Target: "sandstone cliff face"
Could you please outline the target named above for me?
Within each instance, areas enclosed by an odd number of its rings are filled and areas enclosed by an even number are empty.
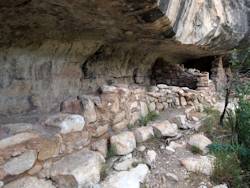
[[[239,44],[243,41],[249,39],[249,23],[247,18],[249,3],[243,0],[173,0],[145,0],[136,1],[126,0],[54,0],[1,0],[0,5],[0,113],[3,117],[10,114],[38,112],[47,112],[58,109],[60,102],[72,96],[80,96],[86,93],[94,92],[101,84],[125,83],[148,84],[154,63],[160,57],[171,63],[180,63],[189,58],[196,58],[204,56],[211,56],[223,53]]]
[[[161,0],[159,3],[161,9],[170,20],[173,27],[173,29],[176,34],[175,36],[177,40],[184,44],[188,44],[207,45],[214,48],[228,48],[233,47],[241,41],[242,41],[244,37],[248,35],[249,26],[248,23],[248,11],[249,1],[241,0],[230,1],[226,0],[166,0]]]

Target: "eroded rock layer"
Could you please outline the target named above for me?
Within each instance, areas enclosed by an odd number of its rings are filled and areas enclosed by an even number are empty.
[[[140,84],[147,85],[151,83],[152,69],[157,59],[161,58],[170,63],[181,63],[188,59],[221,54],[247,40],[249,36],[249,23],[247,19],[249,3],[243,0],[226,1],[222,0],[207,1],[203,0],[172,1],[168,0],[142,0],[138,1],[124,0],[58,0],[54,1],[46,0],[1,0],[0,5],[0,113],[4,120],[6,115],[15,114],[47,112],[57,109],[60,102],[70,97],[80,96],[84,94],[96,92],[99,86],[106,84],[111,85],[115,83]],[[167,81],[163,83],[173,83]]]

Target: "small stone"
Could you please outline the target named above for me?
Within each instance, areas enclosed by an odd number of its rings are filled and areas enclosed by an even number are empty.
[[[199,120],[200,119],[194,116],[192,116],[191,119],[193,121],[198,122]]]
[[[171,173],[167,173],[166,175],[169,180],[177,182],[179,181],[179,179],[175,174]]]
[[[137,147],[137,150],[141,152],[145,151],[146,147],[142,145],[142,146]]]
[[[124,132],[117,135],[112,136],[110,140],[111,146],[114,150],[115,154],[120,155],[125,155],[131,153],[136,147],[136,142],[134,134],[132,132],[126,131],[128,132]]]
[[[135,137],[137,142],[139,143],[144,142],[154,137],[154,135],[153,128],[151,126],[147,126],[145,127],[141,127],[136,129],[134,132]]]
[[[60,133],[65,134],[72,132],[81,131],[83,128],[85,124],[84,118],[83,117],[79,115],[65,114],[58,114],[48,118],[45,123],[48,126],[56,127],[60,128]]]
[[[203,155],[204,154],[208,153],[209,149],[206,147],[211,144],[212,144],[212,141],[206,137],[202,134],[194,134],[196,135],[192,135],[189,140],[188,143],[191,146],[193,146],[197,148],[202,151]]]
[[[227,188],[229,187],[225,184],[222,184],[218,185],[212,187],[214,188]]]
[[[176,150],[169,146],[166,146],[166,150],[170,152],[170,153],[174,153],[175,151]]]
[[[214,165],[215,157],[211,156],[200,156],[195,158],[193,157],[189,157],[191,158],[184,159],[180,161],[183,166],[189,171],[191,172],[200,173],[208,176],[212,175]]]
[[[38,177],[26,176],[28,177],[24,177],[13,181],[4,186],[4,188],[35,188],[33,187],[38,188],[56,188],[53,184],[52,186],[52,182],[47,180],[41,179],[36,178]]]
[[[149,111],[154,112],[156,110],[156,106],[155,102],[151,102],[149,105]]]
[[[168,86],[165,84],[159,84],[156,86],[160,89],[168,89]]]
[[[3,168],[6,173],[6,174],[11,175],[18,175],[30,169],[34,164],[37,158],[37,152],[34,150],[29,150],[17,157],[11,159],[7,162],[4,164]]]
[[[178,128],[182,129],[186,129],[189,127],[186,126],[186,122],[187,120],[185,115],[176,115],[172,120],[171,122],[176,123],[178,127]]]
[[[118,93],[118,91],[119,91],[117,87],[113,86],[104,85],[101,87],[101,91],[104,93]]]
[[[156,162],[157,153],[153,150],[148,150],[146,153],[145,157],[148,164],[150,165],[154,164],[155,160]]]
[[[159,122],[157,122],[153,123],[152,125],[154,133],[155,136],[159,138],[164,137],[173,137],[177,135],[178,133],[178,128],[176,124],[172,124],[167,120]]]
[[[164,110],[164,105],[161,103],[156,103],[156,108],[159,112],[160,111]]]
[[[123,171],[114,173],[110,175],[101,183],[101,187],[104,188],[140,188],[140,184],[143,183],[146,176],[149,172],[149,168],[144,164],[139,164],[138,166],[128,171]]]

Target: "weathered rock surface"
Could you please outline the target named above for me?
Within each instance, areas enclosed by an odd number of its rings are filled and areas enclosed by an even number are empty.
[[[19,144],[23,143],[29,140],[34,139],[39,137],[39,135],[34,133],[24,132],[25,133],[20,133],[3,139],[1,140],[0,141],[0,149],[5,149],[5,148],[13,146]]]
[[[180,161],[181,163],[188,171],[197,173],[201,173],[208,176],[212,174],[213,170],[213,166],[215,158],[212,156],[201,156],[199,157],[195,157],[197,158],[192,157],[185,159],[184,159]]]
[[[79,185],[83,185],[87,183],[98,183],[100,179],[100,173],[102,166],[102,165],[105,161],[102,155],[97,152],[95,152],[87,150],[81,150],[83,151],[76,152],[72,154],[68,155],[57,161],[52,165],[50,173],[50,176],[54,177],[61,176],[66,176],[70,175],[74,177],[78,184]]]
[[[192,135],[189,140],[188,143],[189,145],[197,148],[202,151],[203,155],[204,154],[208,153],[209,149],[206,147],[211,144],[212,144],[212,141],[202,134],[194,134],[196,135]]]
[[[178,128],[183,129],[187,129],[188,128],[187,124],[187,120],[185,115],[176,115],[172,120],[172,122],[178,125]]]
[[[152,166],[156,160],[157,156],[157,153],[153,150],[148,150],[145,155],[146,162],[150,165]]]
[[[145,177],[149,171],[147,165],[143,164],[139,164],[138,166],[134,168],[129,171],[116,172],[116,173],[110,175],[101,183],[101,187],[106,188],[140,188],[140,183],[143,183]]]
[[[134,134],[131,132],[127,132],[129,131],[125,132],[112,136],[110,140],[111,146],[115,153],[115,154],[120,155],[125,155],[132,152],[136,147],[136,142]]]
[[[65,114],[58,114],[48,118],[45,123],[47,126],[56,127],[60,129],[60,133],[65,134],[72,132],[81,131],[83,128],[85,124],[84,118],[83,117],[79,115]]]
[[[24,177],[16,180],[4,186],[4,188],[34,188],[34,185],[37,188],[55,188],[55,186],[51,184],[53,183],[50,181],[45,180],[36,178],[37,177],[33,177],[27,176],[28,177]]]
[[[8,162],[3,165],[3,169],[6,174],[9,175],[17,175],[22,173],[30,169],[34,164],[37,158],[37,152],[33,150],[29,151],[28,151],[22,154],[21,155],[9,160]]]
[[[155,136],[159,138],[164,137],[173,137],[177,135],[178,133],[178,128],[176,124],[172,124],[167,120],[164,121],[152,123],[154,124],[152,125],[154,132]]]
[[[110,0],[100,1],[83,1],[77,0],[70,3],[66,0],[58,2],[42,1],[10,0],[12,1],[3,0],[0,4],[0,23],[1,71],[0,114],[4,115],[31,112],[49,112],[55,109],[59,109],[61,102],[70,97],[77,98],[89,92],[95,91],[100,85],[114,83],[150,83],[149,72],[157,58],[163,56],[170,62],[182,62],[191,57],[195,58],[212,55],[217,55],[235,47],[243,40],[249,42],[249,13],[247,0],[178,0],[142,1],[138,2],[130,1],[115,1]],[[81,107],[78,100],[69,105],[65,104],[64,108],[77,113]],[[158,109],[162,109],[162,104],[158,104]],[[178,42],[174,43],[173,38]],[[192,44],[186,46],[182,44]]]
[[[136,140],[138,143],[148,141],[146,140],[150,140],[149,139],[154,137],[153,127],[149,126],[145,126],[147,127],[143,127],[137,128],[134,132],[134,133]]]
[[[162,0],[159,2],[161,10],[165,12],[166,16],[169,18],[174,28],[172,29],[175,31],[177,40],[178,40],[185,44],[191,44],[210,45],[214,47],[220,43],[220,48],[227,48],[226,46],[227,44],[229,48],[233,46],[233,41],[240,42],[248,32],[247,17],[247,1],[241,0],[232,1],[224,0],[215,0],[209,1],[203,0],[199,1],[193,0],[181,0],[177,2],[173,0],[168,1]],[[223,45],[222,41],[226,42]],[[226,31],[225,28],[230,29]]]

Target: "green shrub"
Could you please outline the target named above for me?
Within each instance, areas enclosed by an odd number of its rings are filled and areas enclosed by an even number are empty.
[[[138,121],[139,122],[139,126],[147,126],[148,123],[155,120],[159,115],[155,112],[154,111],[150,111],[146,116],[142,116]]]
[[[228,152],[220,151],[222,152],[218,152],[214,153],[214,154],[216,158],[214,166],[213,173],[211,177],[214,182],[218,184],[222,183],[226,183],[230,185],[231,187],[236,188],[241,188],[243,184],[242,180],[241,171],[240,162],[237,156],[237,153],[233,152]]]
[[[116,148],[112,145],[110,145],[107,152],[107,158],[110,158],[116,155]]]
[[[191,146],[191,152],[194,154],[198,154],[202,155],[203,154],[202,149],[201,151],[198,147],[194,146]]]
[[[218,128],[220,116],[220,112],[217,110],[210,107],[208,107],[204,109],[204,113],[205,112],[207,116],[206,117],[203,121],[203,126],[201,127],[201,131],[205,133],[209,138],[213,139],[214,137],[214,131]]]

